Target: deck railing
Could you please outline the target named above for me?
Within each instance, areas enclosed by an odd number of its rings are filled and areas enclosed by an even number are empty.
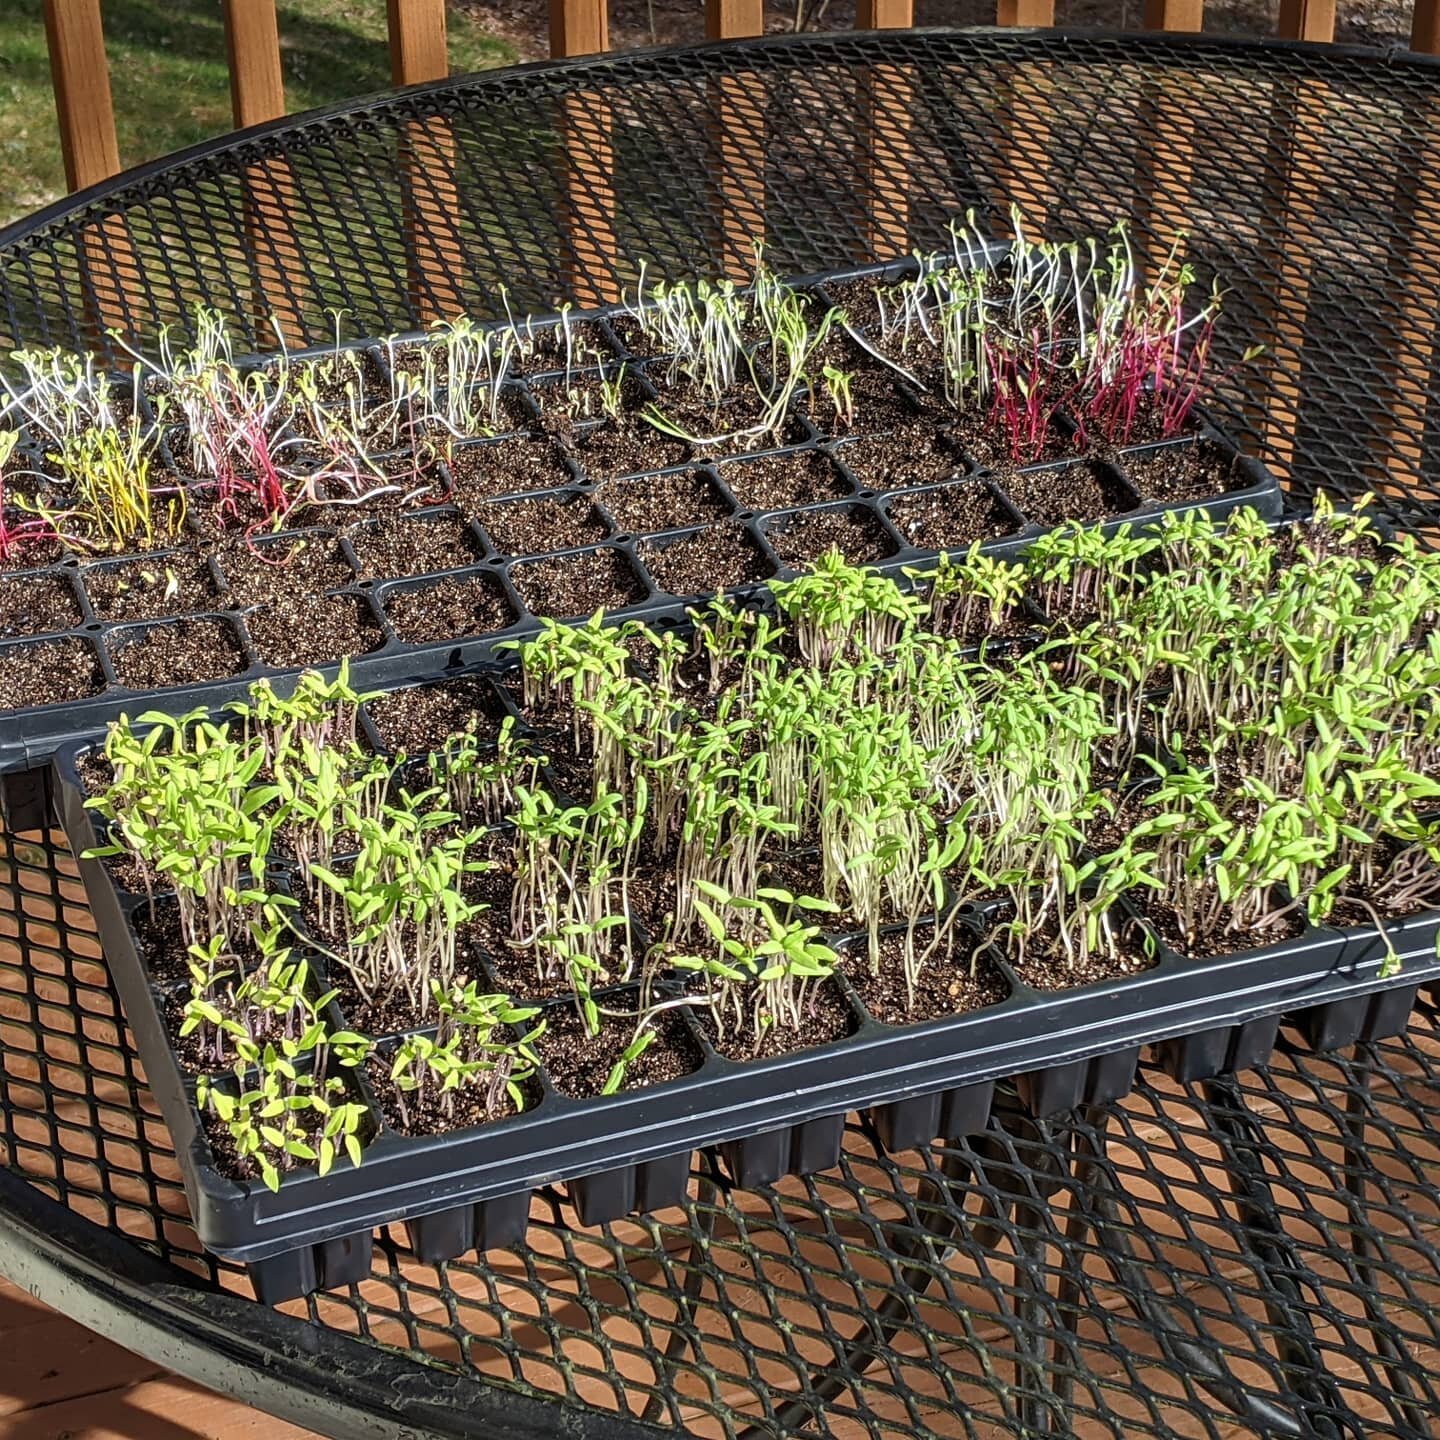
[[[45,18],[67,182],[75,190],[113,176],[121,167],[103,34],[102,0],[45,0]],[[235,126],[239,128],[276,118],[286,113],[276,0],[222,0]],[[398,86],[442,78],[448,73],[445,0],[387,0],[392,82]],[[550,0],[550,49],[555,57],[574,57],[608,49],[607,0]],[[1336,0],[1281,0],[1278,29],[1280,37],[1322,42],[1334,40]],[[706,34],[711,39],[746,38],[763,33],[763,0],[705,0]],[[1188,32],[1201,30],[1204,0],[1145,0],[1144,23],[1148,29]],[[857,28],[904,28],[913,24],[913,0],[857,0]],[[1055,0],[997,0],[996,19],[999,25],[1045,27],[1054,24]],[[1432,53],[1440,52],[1440,0],[1415,0],[1411,48]]]

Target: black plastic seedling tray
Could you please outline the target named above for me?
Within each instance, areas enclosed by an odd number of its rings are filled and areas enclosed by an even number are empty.
[[[207,558],[214,600],[204,611],[141,622],[107,619],[91,594],[88,578],[115,562],[72,557],[32,572],[58,580],[73,596],[76,619],[72,628],[0,641],[0,666],[19,648],[63,642],[94,666],[95,694],[0,715],[0,800],[12,829],[31,829],[46,823],[43,790],[36,774],[62,745],[95,733],[120,716],[161,708],[177,713],[241,697],[258,678],[292,675],[307,667],[332,673],[342,656],[318,657],[310,667],[268,665],[253,633],[254,608],[242,604],[223,556]],[[612,613],[658,620],[683,617],[684,604],[702,597],[665,590],[662,551],[716,526],[732,526],[742,534],[755,574],[731,586],[720,576],[714,590],[750,591],[770,578],[794,573],[777,552],[775,541],[798,517],[830,510],[846,510],[861,520],[875,541],[868,563],[893,574],[935,556],[908,541],[895,522],[896,507],[933,492],[977,483],[989,490],[1014,529],[982,547],[992,554],[1016,553],[1057,522],[1033,520],[1009,494],[1004,480],[971,457],[959,457],[949,479],[937,485],[872,488],[845,461],[852,437],[834,435],[801,413],[787,454],[816,453],[834,474],[836,499],[782,510],[747,509],[729,485],[750,456],[700,456],[633,478],[642,487],[649,476],[687,469],[702,474],[723,511],[709,523],[653,532],[627,532],[605,508],[604,485],[629,477],[591,475],[574,455],[565,456],[554,485],[491,499],[570,498],[593,505],[606,534],[592,545],[552,553],[577,560],[614,551],[613,564],[633,581],[634,601]],[[457,667],[494,658],[497,644],[533,632],[540,622],[525,600],[526,567],[547,556],[507,554],[479,520],[460,518],[452,505],[441,504],[410,512],[419,523],[459,524],[471,553],[458,565],[403,577],[372,573],[361,558],[353,533],[333,533],[350,580],[325,592],[335,603],[355,606],[374,645],[349,657],[354,681],[366,689],[394,685],[413,678],[453,673]],[[1282,510],[1282,496],[1274,476],[1202,415],[1195,436],[1166,444],[1212,443],[1232,459],[1234,484],[1220,495],[1173,505],[1145,503],[1127,478],[1126,458],[1155,448],[1135,446],[1098,467],[1105,487],[1118,503],[1103,528],[1154,526],[1165,512],[1201,510],[1218,517],[1244,505],[1273,520]],[[116,649],[152,627],[175,624],[179,618],[208,620],[224,628],[238,650],[242,667],[222,678],[145,691],[126,688],[116,668]],[[511,621],[480,635],[412,643],[396,624],[399,598],[448,580],[472,581],[490,590]],[[571,315],[571,325],[590,324],[619,364],[630,363],[642,381],[650,362],[636,361],[611,324],[622,312],[615,306]],[[513,380],[513,408],[523,424],[538,424],[545,390],[558,376],[542,372]],[[915,261],[805,277],[799,282],[823,295],[825,283],[878,275],[890,280],[915,271]],[[1046,473],[1092,463],[1079,459],[1024,467],[1017,474]],[[383,375],[386,351],[371,344],[369,358]],[[144,556],[152,566],[164,566],[177,550]],[[164,469],[179,470],[166,444],[161,446]],[[465,449],[504,444],[506,437],[493,437]],[[1009,251],[1000,243],[987,256],[992,263]],[[290,531],[259,542],[282,543]]]
[[[276,1192],[220,1174],[194,1102],[194,1087],[169,1042],[162,991],[148,972],[136,926],[149,902],[118,887],[104,862],[82,858],[81,873],[148,1077],[170,1126],[199,1236],[209,1250],[248,1263],[261,1298],[280,1300],[366,1273],[373,1226],[405,1220],[416,1252],[428,1262],[521,1241],[533,1187],[564,1180],[584,1224],[672,1204],[684,1197],[693,1150],[715,1145],[733,1182],[747,1188],[837,1163],[845,1113],[866,1109],[883,1144],[896,1150],[984,1129],[996,1079],[1014,1078],[1030,1111],[1041,1118],[1083,1103],[1117,1100],[1129,1090],[1142,1047],[1157,1044],[1159,1060],[1178,1078],[1194,1079],[1265,1063],[1282,1016],[1296,1020],[1315,1047],[1331,1048],[1402,1031],[1420,986],[1440,977],[1436,948],[1440,911],[1416,915],[1388,928],[1402,967],[1393,980],[1380,978],[1385,945],[1374,931],[1315,928],[1263,949],[1195,961],[1160,948],[1155,965],[1141,974],[1061,992],[1034,991],[1019,980],[1002,954],[990,952],[1010,991],[1004,1000],[968,1014],[895,1028],[872,1019],[842,973],[836,981],[855,1021],[848,1038],[777,1058],[743,1064],[717,1056],[692,1016],[679,1014],[704,1062],[694,1074],[652,1088],[584,1101],[562,1097],[541,1073],[541,1100],[523,1114],[452,1135],[410,1138],[381,1127],[358,1168],[342,1161],[327,1177],[293,1171]],[[89,745],[70,746],[56,758],[59,808],[71,844],[81,853],[104,840],[85,805],[80,766]],[[516,710],[494,666],[467,670],[489,688],[498,712]],[[987,916],[983,907],[962,912],[959,923],[982,945]],[[384,749],[367,713],[368,737]],[[323,984],[323,958],[311,960]],[[857,942],[836,936],[837,949]]]

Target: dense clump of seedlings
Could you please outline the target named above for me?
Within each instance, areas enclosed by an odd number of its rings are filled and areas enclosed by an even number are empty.
[[[1001,634],[1022,612],[1022,604],[1031,577],[1025,566],[983,554],[977,540],[962,560],[942,553],[934,569],[924,573],[929,610],[929,625],[938,635],[964,639]]]
[[[218,1080],[203,1076],[197,1084],[197,1102],[203,1112],[213,1116],[229,1141],[241,1170],[253,1169],[268,1188],[278,1191],[283,1173],[300,1164],[313,1164],[323,1177],[342,1153],[359,1166],[370,1120],[369,1109],[356,1098],[333,1067],[351,1069],[364,1062],[370,1043],[352,1032],[329,1032],[323,1020],[315,1019],[296,1040],[284,1037],[260,1046],[241,1040],[238,1060],[230,1076]]]
[[[536,1061],[533,1046],[546,1026],[532,1023],[540,1012],[534,1007],[516,1005],[508,996],[482,993],[474,980],[454,979],[448,986],[432,980],[433,1008],[438,1018],[433,1034],[409,1034],[394,1050],[389,1071],[400,1121],[406,1127],[433,1115],[448,1127],[463,1117],[488,1122],[525,1109],[525,1084],[535,1074]]]

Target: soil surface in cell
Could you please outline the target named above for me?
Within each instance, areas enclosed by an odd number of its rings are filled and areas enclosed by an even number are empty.
[[[837,549],[848,563],[858,565],[884,558],[894,552],[894,546],[875,517],[866,511],[841,509],[802,513],[773,526],[767,532],[767,539],[783,562],[795,569],[806,568],[831,549]]]
[[[470,565],[481,558],[480,549],[468,525],[457,514],[397,520],[352,531],[349,537],[364,576],[375,579],[410,577]]]
[[[728,513],[729,506],[703,471],[685,470],[637,480],[613,481],[601,487],[596,497],[608,510],[622,533],[637,535],[687,527],[720,518]]]
[[[905,977],[905,933],[895,932],[881,937],[877,972],[872,966],[867,942],[861,940],[845,951],[844,970],[866,1008],[875,1019],[894,1025],[911,1024],[974,1010],[1000,1002],[1010,990],[994,961],[981,950],[977,953],[975,935],[963,927],[954,927],[920,968],[912,1001]],[[934,925],[915,928],[914,951],[918,958],[935,942]]]
[[[56,576],[39,575],[20,578],[0,578],[0,640],[69,629],[81,622],[81,611],[70,585]]]
[[[472,730],[481,739],[494,739],[500,732],[500,712],[497,700],[486,683],[472,679],[460,679],[431,686],[421,686],[395,691],[368,701],[365,707],[383,744],[392,751],[421,756],[441,746],[447,739]]]
[[[1139,495],[1149,501],[1164,504],[1177,504],[1213,497],[1250,484],[1249,477],[1222,448],[1209,441],[1202,440],[1192,445],[1169,446],[1143,453],[1124,456],[1120,462]]]
[[[570,1006],[548,1010],[546,1030],[535,1047],[555,1088],[562,1094],[579,1099],[600,1095],[614,1066],[634,1037],[633,1021],[609,1020],[595,1037],[586,1034],[578,1013]],[[665,1013],[656,1022],[657,1039],[627,1067],[620,1089],[621,1093],[646,1088],[688,1075],[700,1068],[703,1056],[678,1016]],[[631,1008],[636,1002],[634,996],[623,996],[618,1004]]]
[[[453,500],[465,513],[473,513],[476,506],[498,497],[563,487],[574,483],[574,476],[566,465],[560,447],[547,440],[462,446],[455,449],[448,464],[453,486]]]
[[[1001,483],[1021,512],[1032,523],[1050,527],[1068,520],[1090,521],[1123,514],[1135,508],[1136,499],[1118,477],[1096,465],[1081,464],[1058,469],[1016,472],[1001,475]]]
[[[31,644],[22,644],[0,647],[0,711],[25,708],[86,698],[98,694],[103,687],[103,675],[98,662],[90,648],[79,640],[57,640]]]
[[[342,552],[338,539],[326,532],[280,537],[250,546],[239,540],[220,550],[218,557],[233,606],[267,605],[288,596],[304,594],[315,595],[350,584],[356,575]]]
[[[257,653],[263,662],[280,668],[322,664],[339,658],[367,653],[381,646],[385,635],[358,597],[341,595],[316,597],[293,595],[283,597],[247,616],[247,624]]]
[[[795,453],[780,453],[731,462],[721,467],[720,476],[738,501],[745,509],[759,511],[785,509],[845,497],[850,491],[842,476],[821,453],[813,450]]]
[[[624,416],[620,422],[609,420],[587,427],[574,427],[567,421],[556,430],[589,478],[596,483],[622,476],[658,470],[682,463],[691,456],[691,446],[684,441],[663,435],[645,422]]]
[[[850,471],[862,489],[880,491],[939,483],[964,472],[966,465],[962,455],[946,436],[934,434],[928,425],[914,424],[885,435],[863,436],[836,448],[836,456]]]
[[[1143,933],[1133,925],[1118,934],[1111,954],[1098,946],[1086,957],[1072,960],[1060,944],[1053,920],[1048,920],[1039,930],[1022,938],[1002,933],[998,938],[1014,971],[1020,980],[1038,990],[1047,991],[1069,990],[1104,980],[1141,973],[1153,967],[1158,957],[1148,957],[1143,951]],[[1125,923],[1117,920],[1117,931]]]
[[[482,506],[476,514],[498,552],[511,555],[533,555],[590,545],[605,538],[608,527],[589,499],[582,496],[568,498],[542,497],[509,501]]]
[[[1297,937],[1305,931],[1305,920],[1299,908],[1292,910],[1268,925],[1261,927],[1247,925],[1237,931],[1223,927],[1205,937],[1187,938],[1179,917],[1174,908],[1160,900],[1137,896],[1137,906],[1166,946],[1176,954],[1194,959],[1202,959],[1256,949]]]
[[[598,609],[612,610],[637,603],[645,597],[645,588],[621,553],[613,549],[600,549],[527,562],[516,567],[511,573],[511,578],[527,608],[535,615],[559,618],[588,617]]]
[[[390,593],[384,602],[387,617],[398,638],[408,643],[423,644],[487,634],[511,624],[515,617],[497,582],[489,576],[477,575],[461,578],[449,578],[415,589]]]
[[[763,551],[739,525],[716,526],[665,544],[641,546],[640,557],[658,586],[676,597],[684,598],[700,596],[761,581],[771,573],[771,567]]]
[[[111,658],[119,683],[135,690],[159,689],[188,683],[208,681],[236,674],[246,667],[237,635],[226,621],[207,619],[185,619],[170,623],[154,625],[139,633],[110,639]]]
[[[743,1061],[773,1057],[832,1042],[850,1034],[855,1027],[855,1019],[838,988],[832,980],[812,985],[805,1001],[800,1028],[771,1026],[757,1037],[753,1021],[748,1019],[736,1027],[732,1014],[726,1014],[726,1035],[721,1039],[714,1018],[705,1009],[698,1009],[695,1016],[717,1052],[731,1059]]]
[[[97,617],[102,620],[119,621],[157,618],[216,608],[219,597],[203,557],[170,555],[151,559],[88,568],[83,575],[85,587]]]
[[[970,480],[932,490],[907,493],[893,499],[888,506],[889,518],[904,540],[920,549],[939,550],[968,547],[972,542],[993,539],[1015,532],[1018,528],[1002,504],[982,481]]]

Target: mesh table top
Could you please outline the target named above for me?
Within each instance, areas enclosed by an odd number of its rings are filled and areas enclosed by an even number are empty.
[[[0,1260],[23,1270],[45,1246],[51,1281],[71,1252],[90,1278],[51,1290],[86,1318],[185,1316],[191,1331],[170,1362],[221,1385],[237,1356],[253,1368],[258,1402],[338,1434],[636,1433],[646,1425],[698,1435],[1428,1436],[1437,1427],[1440,1026],[1424,1004],[1407,1039],[1324,1060],[1287,1044],[1274,1067],[1230,1083],[1181,1089],[1149,1069],[1127,1103],[1040,1128],[1013,1113],[976,1142],[889,1158],[854,1124],[840,1170],[759,1193],[733,1193],[701,1156],[685,1209],[584,1231],[560,1188],[536,1196],[526,1248],[436,1269],[415,1263],[399,1231],[383,1233],[370,1280],[273,1314],[240,1299],[245,1281],[197,1249],[164,1125],[148,1097],[68,854],[43,836],[0,836],[0,1121],[6,1164]],[[1430,414],[1440,206],[1426,167],[1440,129],[1440,69],[1408,57],[1159,38],[923,32],[794,40],[537,67],[432,86],[269,128],[145,170],[0,234],[0,337],[9,345],[85,342],[97,290],[137,341],[208,303],[250,326],[277,279],[293,336],[322,343],[343,306],[342,330],[364,336],[417,327],[431,303],[404,242],[417,150],[442,119],[454,186],[446,194],[466,264],[445,281],[476,315],[554,307],[575,283],[577,255],[608,285],[633,282],[639,258],[669,276],[718,272],[734,239],[715,219],[729,180],[758,181],[768,257],[778,270],[806,273],[894,253],[900,225],[909,244],[939,246],[948,220],[974,206],[1003,234],[1012,200],[1055,237],[1096,232],[1125,215],[1152,261],[1181,219],[1201,278],[1228,286],[1225,366],[1259,343],[1268,353],[1222,380],[1219,411],[1304,497],[1374,491],[1397,522],[1422,529],[1437,518]],[[288,203],[289,227],[249,245],[245,196],[257,173]],[[907,123],[898,135],[881,124],[900,96]],[[594,183],[599,153],[615,164],[610,190]]]

